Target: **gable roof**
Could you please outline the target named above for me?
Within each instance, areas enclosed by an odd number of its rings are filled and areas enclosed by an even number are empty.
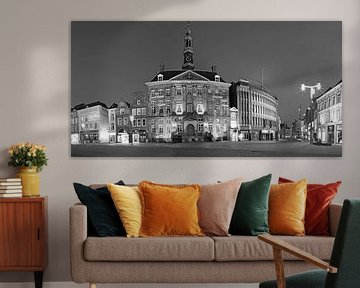
[[[163,76],[163,81],[170,80],[175,77],[188,71],[195,73],[205,78],[210,81],[215,81],[215,75],[220,75],[216,72],[201,70],[167,70],[163,71],[159,71],[153,78],[150,82],[156,82],[158,81],[157,76],[160,74],[164,75]],[[226,82],[221,76],[220,78],[220,82],[226,83]]]
[[[79,104],[78,104],[71,109],[72,110],[80,110],[85,108],[85,104],[83,103]]]
[[[84,105],[80,108],[76,110],[81,110],[83,109],[92,107],[100,105],[101,106],[107,109],[108,109],[107,105],[100,101],[95,101],[97,102],[93,102],[85,105],[86,104],[81,104],[79,105]],[[75,107],[77,107],[76,105]]]
[[[118,104],[114,103],[107,109],[113,109],[118,107]]]
[[[327,90],[316,97],[313,98],[317,100],[326,94],[328,92],[339,85],[342,84],[342,79],[338,81],[334,86],[330,86]]]

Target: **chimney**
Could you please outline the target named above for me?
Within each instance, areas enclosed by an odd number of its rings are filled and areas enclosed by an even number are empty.
[[[217,72],[217,66],[216,65],[212,65],[211,68],[212,73],[213,72]]]
[[[165,65],[161,64],[163,65],[160,65],[160,72],[163,72],[165,69]]]

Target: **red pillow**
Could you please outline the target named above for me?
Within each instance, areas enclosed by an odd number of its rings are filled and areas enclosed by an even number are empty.
[[[329,236],[329,207],[331,202],[337,194],[338,188],[342,181],[338,181],[338,182],[326,184],[307,184],[307,195],[305,217],[305,234],[310,235]],[[293,182],[293,181],[285,178],[279,177],[278,184],[286,183]]]

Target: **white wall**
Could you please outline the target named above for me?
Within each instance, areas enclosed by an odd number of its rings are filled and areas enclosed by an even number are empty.
[[[49,265],[45,275],[45,281],[69,281],[68,208],[77,200],[72,187],[72,181],[87,183],[112,181],[123,179],[129,183],[136,183],[140,180],[147,179],[162,182],[182,183],[189,182],[213,182],[219,179],[227,179],[241,175],[249,179],[272,172],[275,181],[279,175],[294,178],[308,177],[310,181],[323,182],[342,180],[343,184],[336,200],[341,201],[347,197],[359,197],[360,177],[359,173],[360,163],[360,112],[359,82],[360,68],[360,2],[356,0],[301,0],[181,0],[177,1],[161,0],[130,0],[126,1],[68,0],[0,0],[0,176],[13,176],[16,170],[7,167],[6,148],[11,144],[24,141],[34,141],[48,146],[49,165],[41,174],[41,194],[49,196]],[[79,159],[70,157],[69,135],[70,91],[70,20],[343,20],[344,140],[342,158],[153,158],[91,158]],[[32,280],[30,273],[0,273],[0,282],[11,280],[18,281]]]

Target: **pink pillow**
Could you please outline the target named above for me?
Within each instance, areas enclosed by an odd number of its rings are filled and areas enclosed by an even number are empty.
[[[242,178],[237,178],[226,182],[215,184],[201,185],[201,191],[198,206],[200,217],[199,224],[203,232],[208,235],[221,236],[229,236],[228,232],[230,224],[238,193],[242,182]]]

